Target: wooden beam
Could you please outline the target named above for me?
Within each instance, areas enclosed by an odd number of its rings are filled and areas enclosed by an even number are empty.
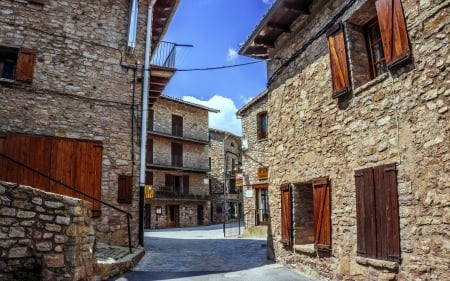
[[[255,37],[254,43],[260,45],[264,45],[266,47],[270,48],[274,48],[274,42],[271,40],[266,39],[268,38],[262,37],[257,37],[256,39]]]
[[[267,27],[280,30],[280,31],[290,33],[291,31],[290,26],[285,24],[281,24],[277,22],[268,22],[267,25]]]
[[[309,10],[308,5],[300,3],[292,2],[284,2],[283,5],[284,8],[290,10],[294,11],[299,12],[302,14],[309,14]]]

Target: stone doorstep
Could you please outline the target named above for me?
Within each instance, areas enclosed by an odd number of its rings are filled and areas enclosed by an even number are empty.
[[[111,277],[129,270],[137,264],[144,255],[146,253],[142,247],[134,248],[133,247],[131,255],[129,252],[129,248],[127,247],[114,246],[101,243],[97,242],[95,246],[93,266],[93,276],[92,280],[106,280]]]

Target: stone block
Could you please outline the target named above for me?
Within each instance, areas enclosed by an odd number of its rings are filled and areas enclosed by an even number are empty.
[[[56,253],[58,254],[44,254],[43,257],[43,264],[45,267],[52,268],[59,268],[64,267],[65,263],[64,260],[64,254],[60,253]]]

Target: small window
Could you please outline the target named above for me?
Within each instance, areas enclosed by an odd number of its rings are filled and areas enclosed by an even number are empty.
[[[257,131],[258,139],[266,139],[268,136],[268,119],[267,112],[263,112],[263,113],[258,114],[257,119]]]
[[[183,136],[183,117],[181,116],[176,115],[172,115],[172,135],[177,136]]]
[[[124,175],[120,175],[118,179],[118,200],[117,198],[118,203],[131,204],[132,202],[132,198],[133,180],[132,176]]]
[[[378,76],[387,71],[381,37],[380,29],[377,18],[372,19],[364,29],[366,37],[369,61],[371,74],[371,78],[374,78]]]
[[[23,48],[18,49],[14,48],[0,46],[0,79],[15,80],[29,82],[31,82],[33,76],[36,53],[34,50],[27,49]]]
[[[147,139],[146,148],[146,163],[148,164],[152,164],[153,162],[153,139],[149,139],[151,138]]]
[[[148,113],[148,129],[149,131],[153,131],[154,129],[154,110],[149,110]]]

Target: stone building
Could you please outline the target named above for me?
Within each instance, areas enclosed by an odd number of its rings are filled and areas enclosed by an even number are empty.
[[[216,223],[231,222],[242,218],[242,181],[235,175],[238,175],[241,162],[241,138],[229,132],[210,128],[209,131],[209,138],[210,142],[209,146],[210,176],[209,178],[211,202],[211,212],[212,222]]]
[[[450,280],[450,207],[450,101],[449,72],[450,58],[448,44],[450,30],[449,1],[393,0],[277,0],[240,49],[240,54],[268,60],[268,94],[267,109],[270,120],[268,143],[270,216],[268,244],[268,255],[279,262],[294,265],[300,270],[324,279],[337,280]]]
[[[12,0],[0,2],[0,93],[2,97],[0,111],[0,180],[14,182],[91,201],[93,224],[98,241],[118,245],[128,245],[127,214],[93,200],[99,199],[130,214],[132,245],[138,244],[138,173],[140,148],[138,140],[142,89],[144,72],[142,64],[146,47],[150,47],[146,42],[148,16],[153,10],[150,51],[154,56],[178,4],[178,0],[139,1],[135,0],[94,1]],[[174,73],[174,65],[161,66],[151,65],[151,81],[156,82],[149,85],[149,97],[157,97]]]
[[[267,110],[267,91],[263,91],[240,109],[237,111],[237,115],[241,118],[242,122],[243,141],[242,156],[243,184],[243,213],[246,228],[262,225],[267,225],[269,219],[268,176],[268,167],[269,165],[267,156],[268,146],[268,127],[269,129]]]
[[[210,223],[210,207],[208,183],[209,166],[208,161],[208,112],[219,112],[213,109],[167,96],[163,95],[156,101],[149,114],[149,125],[147,145],[147,166],[146,183],[149,187],[146,193],[145,220],[145,227],[154,229],[159,228],[194,226]]]

